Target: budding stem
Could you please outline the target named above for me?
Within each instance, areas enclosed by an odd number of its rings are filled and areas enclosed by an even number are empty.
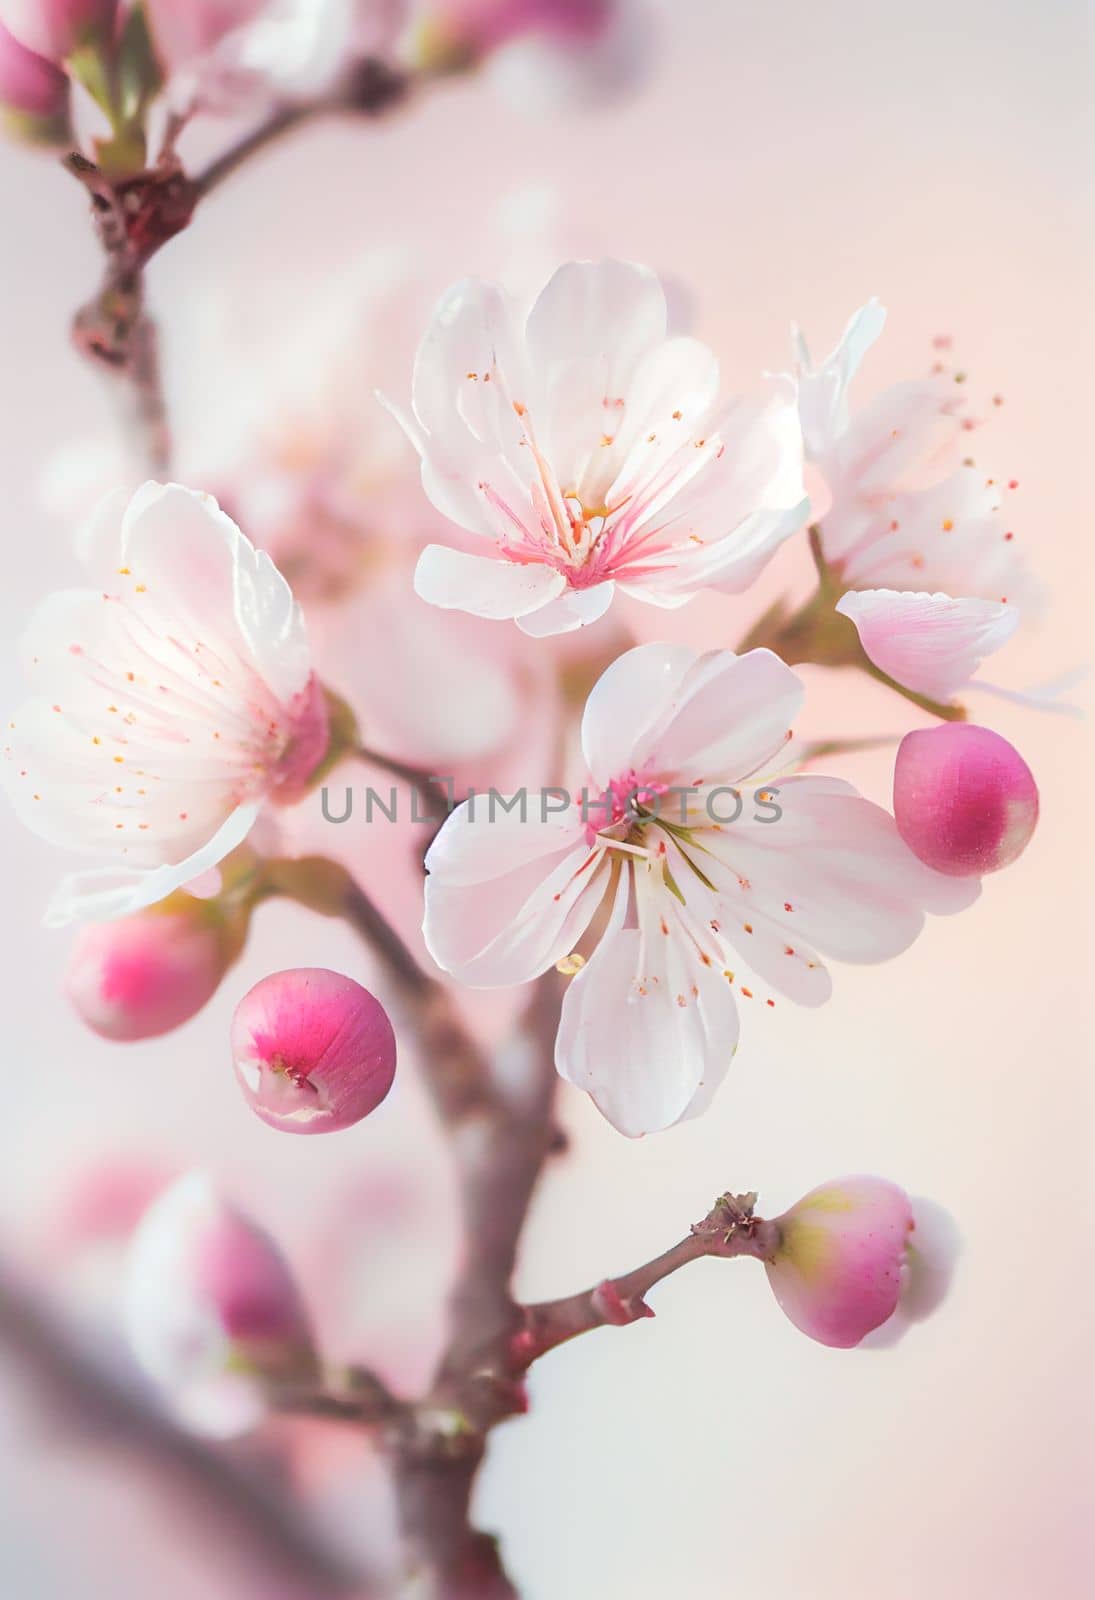
[[[561,1299],[524,1307],[522,1325],[511,1341],[510,1353],[515,1369],[522,1372],[543,1354],[578,1335],[606,1325],[624,1326],[655,1314],[644,1299],[653,1287],[685,1266],[706,1256],[770,1258],[779,1242],[776,1224],[753,1217],[754,1194],[736,1196],[722,1195],[705,1219],[694,1226],[687,1237],[649,1262],[618,1278],[605,1280],[592,1289]]]

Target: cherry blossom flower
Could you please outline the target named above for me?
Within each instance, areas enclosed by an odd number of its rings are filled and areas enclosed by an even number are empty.
[[[418,351],[413,384],[413,416],[401,419],[421,453],[424,488],[438,510],[494,547],[488,556],[433,544],[424,551],[415,574],[418,593],[434,604],[497,619],[515,618],[523,632],[540,636],[573,630],[604,615],[616,591],[673,608],[707,587],[736,593],[748,587],[781,542],[802,525],[804,514],[800,432],[794,408],[781,395],[762,408],[740,401],[719,406],[719,364],[708,349],[692,337],[667,337],[666,297],[655,275],[641,266],[608,260],[560,267],[540,294],[522,328],[501,288],[469,279],[444,295]]]
[[[274,1242],[252,1222],[225,1202],[205,1173],[192,1172],[177,1180],[154,1200],[135,1231],[130,1251],[123,1300],[124,1323],[133,1352],[141,1368],[166,1392],[178,1413],[197,1430],[229,1437],[254,1425],[265,1414],[264,1385],[312,1377],[316,1365],[308,1319],[290,1271]]]
[[[481,63],[488,78],[508,102],[526,112],[559,111],[559,107],[596,108],[632,87],[645,73],[651,60],[654,31],[646,0],[414,0],[397,46],[401,58],[414,70],[440,71]]]
[[[153,41],[169,78],[172,99],[180,107],[235,110],[253,99],[273,95],[304,97],[320,92],[333,80],[353,43],[355,23],[355,0],[195,0],[182,6],[175,0],[146,0]]]
[[[785,746],[804,694],[797,676],[771,651],[697,653],[684,645],[647,644],[618,657],[596,684],[584,710],[582,746],[591,777],[590,793],[564,802],[534,793],[507,810],[483,795],[455,810],[427,856],[425,939],[437,964],[469,986],[487,988],[524,982],[557,963],[576,973],[564,1000],[555,1056],[559,1073],[590,1093],[608,1120],[629,1136],[660,1129],[705,1107],[728,1067],[738,1042],[737,990],[752,1006],[775,1005],[766,989],[812,1007],[828,999],[832,982],[821,957],[868,964],[889,959],[907,948],[923,928],[925,911],[947,914],[972,903],[979,886],[932,872],[903,844],[891,816],[840,780],[808,774],[766,782]],[[598,943],[585,962],[574,949],[602,910]]]
[[[951,1218],[934,1203],[912,1199],[895,1184],[876,1177],[857,1176],[830,1181],[812,1190],[775,1221],[780,1243],[765,1267],[778,1303],[798,1329],[823,1345],[849,1349],[869,1339],[875,1345],[892,1344],[911,1324],[929,1314],[944,1297],[957,1251],[957,1235]]]
[[[327,702],[313,670],[303,619],[283,578],[266,555],[257,551],[211,497],[177,486],[148,483],[131,498],[111,496],[98,511],[82,545],[92,587],[55,593],[34,613],[24,639],[24,661],[36,693],[8,723],[1,773],[19,815],[37,834],[61,846],[106,858],[107,864],[66,879],[53,902],[46,921],[107,920],[155,903],[218,863],[247,836],[266,802],[282,806],[301,799],[329,748]]]
[[[972,420],[964,415],[963,388],[948,372],[890,387],[852,417],[847,392],[862,360],[885,326],[885,312],[874,299],[853,315],[838,345],[815,370],[801,334],[796,335],[798,394],[805,449],[815,476],[812,517],[819,525],[823,555],[836,581],[848,587],[835,608],[854,622],[867,657],[889,676],[915,692],[946,702],[971,681],[984,658],[1008,641],[1034,597],[1033,586],[1018,552],[1005,503],[1011,482],[986,473],[961,451]]]

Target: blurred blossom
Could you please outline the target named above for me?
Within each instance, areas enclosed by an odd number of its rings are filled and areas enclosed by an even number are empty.
[[[355,22],[355,0],[193,0],[181,6],[176,0],[146,0],[154,43],[168,76],[171,98],[180,108],[195,105],[207,110],[235,111],[268,97],[306,98],[322,91],[331,84],[351,47]]]
[[[820,525],[823,553],[837,583],[849,588],[836,607],[854,623],[867,656],[880,669],[911,690],[945,702],[970,682],[985,656],[999,649],[1015,632],[1022,608],[1033,600],[1032,584],[1018,552],[1005,500],[1014,483],[985,472],[968,453],[975,419],[968,415],[964,373],[937,364],[932,376],[892,386],[852,416],[847,392],[861,362],[882,331],[886,313],[874,299],[853,315],[837,347],[815,369],[802,335],[796,333],[797,382],[805,448],[814,469],[811,516]]]
[[[852,1348],[885,1325],[886,1343],[893,1343],[910,1323],[930,1313],[944,1296],[957,1250],[954,1226],[941,1209],[926,1202],[914,1205],[904,1191],[888,1181],[872,1177],[850,1177],[819,1185],[775,1221],[781,1243],[765,1266],[778,1303],[796,1327],[816,1341],[835,1348]]]
[[[82,45],[109,38],[113,31],[118,0],[0,0],[0,22],[27,48],[53,61],[61,61]]]
[[[468,280],[448,291],[422,341],[414,370],[413,414],[400,417],[421,455],[423,486],[438,511],[492,546],[492,555],[474,555],[450,545],[427,545],[416,570],[416,591],[433,604],[493,619],[513,619],[534,638],[569,631],[599,619],[619,592],[655,605],[677,608],[705,588],[740,593],[804,519],[801,438],[794,407],[779,396],[766,406],[719,403],[720,373],[715,356],[695,339],[668,336],[666,299],[656,276],[644,267],[608,260],[565,265],[548,281],[522,329],[511,302],[499,287]]]
[[[471,987],[501,987],[526,981],[562,962],[576,972],[562,1006],[555,1061],[562,1076],[591,1094],[602,1113],[623,1133],[638,1137],[705,1109],[730,1065],[739,1038],[735,983],[746,1001],[760,1006],[767,986],[809,1007],[828,1000],[832,984],[819,952],[844,961],[872,963],[895,957],[919,936],[927,911],[944,915],[969,906],[979,890],[929,871],[903,843],[889,814],[837,779],[799,775],[766,787],[762,773],[778,763],[804,695],[797,676],[768,650],[700,654],[683,645],[649,644],[630,651],[607,669],[588,698],[581,739],[591,779],[585,795],[549,808],[535,792],[511,809],[464,803],[445,823],[428,853],[424,936],[437,964]],[[567,961],[592,924],[599,930],[588,961]],[[756,974],[757,988],[740,980],[742,964]]]
[[[124,1297],[125,1328],[135,1357],[148,1376],[166,1392],[176,1410],[195,1428],[225,1437],[243,1431],[263,1417],[265,1386],[305,1381],[315,1374],[315,1358],[308,1319],[292,1276],[279,1250],[267,1234],[226,1202],[205,1175],[195,1171],[178,1179],[150,1205],[132,1239]]]
[[[400,39],[400,56],[411,68],[429,71],[456,70],[485,62],[488,77],[514,105],[524,110],[557,112],[566,106],[599,107],[633,85],[648,67],[651,53],[651,19],[645,0],[413,0],[410,20]]]
[[[302,798],[328,749],[328,710],[314,674],[303,620],[288,586],[267,555],[257,551],[211,497],[174,485],[147,484],[131,498],[112,496],[100,507],[84,539],[82,553],[94,588],[57,592],[33,616],[24,639],[24,663],[37,691],[9,723],[1,771],[17,812],[30,828],[55,844],[113,859],[113,864],[74,875],[63,883],[49,910],[48,921],[105,920],[152,905],[223,859],[249,833],[265,803],[288,804]]]
[[[54,1172],[47,1195],[39,1204],[37,1225],[27,1232],[28,1265],[48,1279],[49,1291],[58,1293],[67,1312],[115,1335],[118,1327],[120,1296],[126,1257],[133,1232],[149,1205],[176,1175],[169,1166],[127,1149],[112,1154],[80,1158],[58,1177]]]
[[[370,743],[457,781],[492,781],[508,772],[540,774],[543,751],[553,744],[556,715],[551,652],[528,653],[520,638],[426,606],[413,592],[414,564],[430,539],[458,537],[421,494],[416,455],[398,427],[370,407],[372,389],[401,387],[435,288],[407,250],[372,251],[327,274],[323,294],[300,298],[289,281],[263,272],[259,291],[250,272],[204,303],[195,336],[225,353],[226,379],[212,398],[206,387],[178,398],[177,452],[183,476],[213,487],[256,541],[271,553],[309,615],[319,671],[334,678],[358,711]],[[519,282],[538,280],[543,272],[544,231],[553,227],[551,196],[527,189],[510,194],[487,221],[484,249],[509,261]],[[97,470],[86,450],[78,462],[69,451],[63,473],[70,492],[75,473]],[[294,294],[294,316],[286,321],[283,309],[286,295]]]
[[[62,145],[70,135],[69,106],[69,85],[66,76],[49,61],[26,48],[0,23],[0,115],[13,133],[29,141]]]
[[[238,1005],[232,1022],[231,1045],[237,1077],[248,1104],[265,1123],[282,1131],[309,1134],[338,1131],[355,1124],[376,1109],[391,1088],[396,1066],[396,1039],[389,1019],[381,1003],[357,982],[330,970],[304,968],[272,974],[255,985]]]
[[[907,734],[899,747],[894,770],[894,814],[901,836],[920,859],[940,872],[959,877],[994,872],[1016,861],[1033,836],[1039,813],[1038,789],[1028,765],[1008,741],[989,729],[963,723],[952,723]]]
[[[111,922],[87,924],[75,935],[65,983],[68,997],[87,1026],[108,1039],[132,1041],[159,1036],[185,1023],[207,1003],[242,950],[250,913],[245,909],[234,910],[213,899],[197,899],[180,889],[160,903],[130,917]]]
[[[234,31],[248,25],[266,9],[268,0],[191,0],[181,5],[175,0],[144,0],[157,50],[168,64],[176,66],[204,56]]]
[[[433,1130],[426,1124],[415,1141],[416,1159],[411,1165],[388,1147],[373,1148],[358,1174],[339,1183],[329,1198],[319,1225],[310,1238],[305,1267],[309,1299],[340,1358],[365,1363],[402,1394],[412,1394],[430,1381],[445,1338],[444,1300],[461,1254],[458,1195],[450,1158]]]

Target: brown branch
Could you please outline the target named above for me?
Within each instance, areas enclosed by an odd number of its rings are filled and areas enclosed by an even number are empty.
[[[128,421],[150,472],[163,476],[170,459],[170,443],[160,370],[156,327],[145,308],[144,266],[162,245],[188,225],[198,195],[175,159],[168,159],[159,167],[123,180],[110,180],[76,151],[64,159],[67,170],[80,181],[89,195],[93,219],[105,256],[104,280],[98,293],[75,314],[72,339],[80,353],[123,383],[128,402]]]
[[[407,784],[426,802],[427,810],[425,815],[412,815],[412,821],[435,824],[431,832],[431,838],[455,807],[455,796],[452,780],[442,780],[439,775],[428,773],[419,767],[378,751],[358,742],[352,752],[363,762],[379,769]]]
[[[511,1356],[515,1369],[523,1371],[544,1353],[579,1335],[607,1325],[624,1326],[655,1314],[646,1302],[646,1295],[661,1281],[692,1262],[708,1256],[770,1258],[779,1242],[776,1224],[754,1217],[755,1194],[721,1196],[704,1221],[693,1226],[688,1236],[643,1266],[578,1294],[524,1308],[522,1325],[511,1342]]]
[[[506,1600],[516,1594],[504,1573],[495,1541],[471,1527],[470,1496],[490,1428],[525,1409],[524,1390],[510,1351],[521,1317],[509,1290],[518,1244],[539,1174],[547,1157],[560,1143],[552,1115],[555,1090],[554,1042],[559,1010],[559,977],[553,972],[540,979],[516,1037],[505,1047],[515,1055],[508,1064],[483,1052],[464,1026],[446,989],[416,968],[409,973],[403,942],[359,887],[344,897],[344,913],[380,957],[410,1003],[421,1064],[456,1165],[463,1223],[464,1257],[450,1301],[450,1337],[430,1391],[389,1433],[388,1444],[405,1547],[412,1570],[428,1572],[440,1600]]]
[[[509,1291],[518,1245],[538,1177],[549,1154],[562,1145],[552,1119],[555,1090],[554,1043],[559,1007],[559,980],[554,971],[540,979],[516,1037],[508,1045],[518,1058],[508,1064],[518,1082],[461,1040],[443,1009],[423,1018],[421,1041],[436,1105],[448,1131],[459,1182],[464,1225],[464,1259],[450,1300],[450,1337],[429,1395],[416,1411],[416,1431],[392,1455],[401,1526],[412,1567],[424,1568],[436,1580],[440,1600],[509,1600],[517,1594],[505,1573],[495,1539],[472,1528],[469,1512],[472,1489],[491,1427],[526,1410],[525,1391],[510,1351],[521,1317]]]
[[[186,1502],[208,1540],[211,1523],[274,1583],[290,1582],[301,1600],[347,1594],[363,1600],[367,1580],[327,1547],[293,1501],[226,1453],[183,1430],[123,1378],[92,1355],[22,1283],[0,1267],[0,1342],[28,1385],[69,1433],[83,1438],[98,1451],[107,1446],[138,1462],[143,1481]]]
[[[188,226],[198,203],[237,171],[250,157],[304,123],[339,111],[376,117],[405,100],[411,80],[377,60],[365,60],[344,77],[335,91],[316,100],[279,107],[269,118],[216,160],[194,181],[186,175],[175,151],[178,122],[171,123],[158,163],[148,169],[113,179],[76,150],[64,158],[65,168],[81,182],[90,197],[93,221],[106,258],[102,288],[75,315],[72,335],[78,351],[122,382],[128,402],[127,426],[139,444],[140,454],[153,476],[166,476],[172,452],[160,369],[157,329],[146,309],[144,273],[149,262],[167,242]]]

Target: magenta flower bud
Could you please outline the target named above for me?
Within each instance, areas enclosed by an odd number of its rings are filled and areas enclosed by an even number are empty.
[[[78,1014],[93,1031],[115,1041],[135,1041],[160,1036],[185,1023],[207,1003],[238,956],[246,939],[248,912],[227,912],[214,900],[202,901],[180,890],[150,909],[113,922],[86,925],[79,931],[71,950],[65,991]]]
[[[303,968],[273,974],[254,986],[237,1007],[231,1030],[232,1054],[242,1092],[256,1114],[273,1128],[296,1133],[323,1133],[347,1128],[375,1110],[391,1088],[396,1064],[396,1043],[391,1023],[382,1005],[357,982],[329,970]]]
[[[778,1303],[797,1328],[820,1343],[839,1348],[852,1348],[895,1314],[905,1281],[907,1250],[915,1223],[911,1202],[902,1189],[877,1177],[852,1177],[832,1181],[812,1190],[774,1222],[779,1231],[779,1245],[765,1266]]]
[[[69,84],[64,74],[50,62],[27,49],[0,23],[0,109],[8,125],[16,135],[29,141],[50,144],[64,144],[70,132],[69,109]]]
[[[169,1186],[144,1213],[131,1242],[123,1305],[125,1328],[138,1365],[172,1397],[176,1409],[197,1428],[226,1436],[244,1430],[262,1417],[268,1387],[303,1383],[315,1374],[316,1360],[309,1322],[293,1278],[277,1246],[262,1230],[223,1200],[205,1174],[192,1171]]]
[[[54,62],[62,61],[83,45],[109,39],[113,35],[118,0],[0,0],[0,22],[26,48]]]
[[[1029,767],[1009,742],[991,730],[963,723],[953,723],[907,734],[899,747],[895,765],[893,805],[898,831],[920,861],[942,873],[957,877],[977,876],[1004,868],[1019,857],[1033,834],[1039,813],[1039,792]]]

